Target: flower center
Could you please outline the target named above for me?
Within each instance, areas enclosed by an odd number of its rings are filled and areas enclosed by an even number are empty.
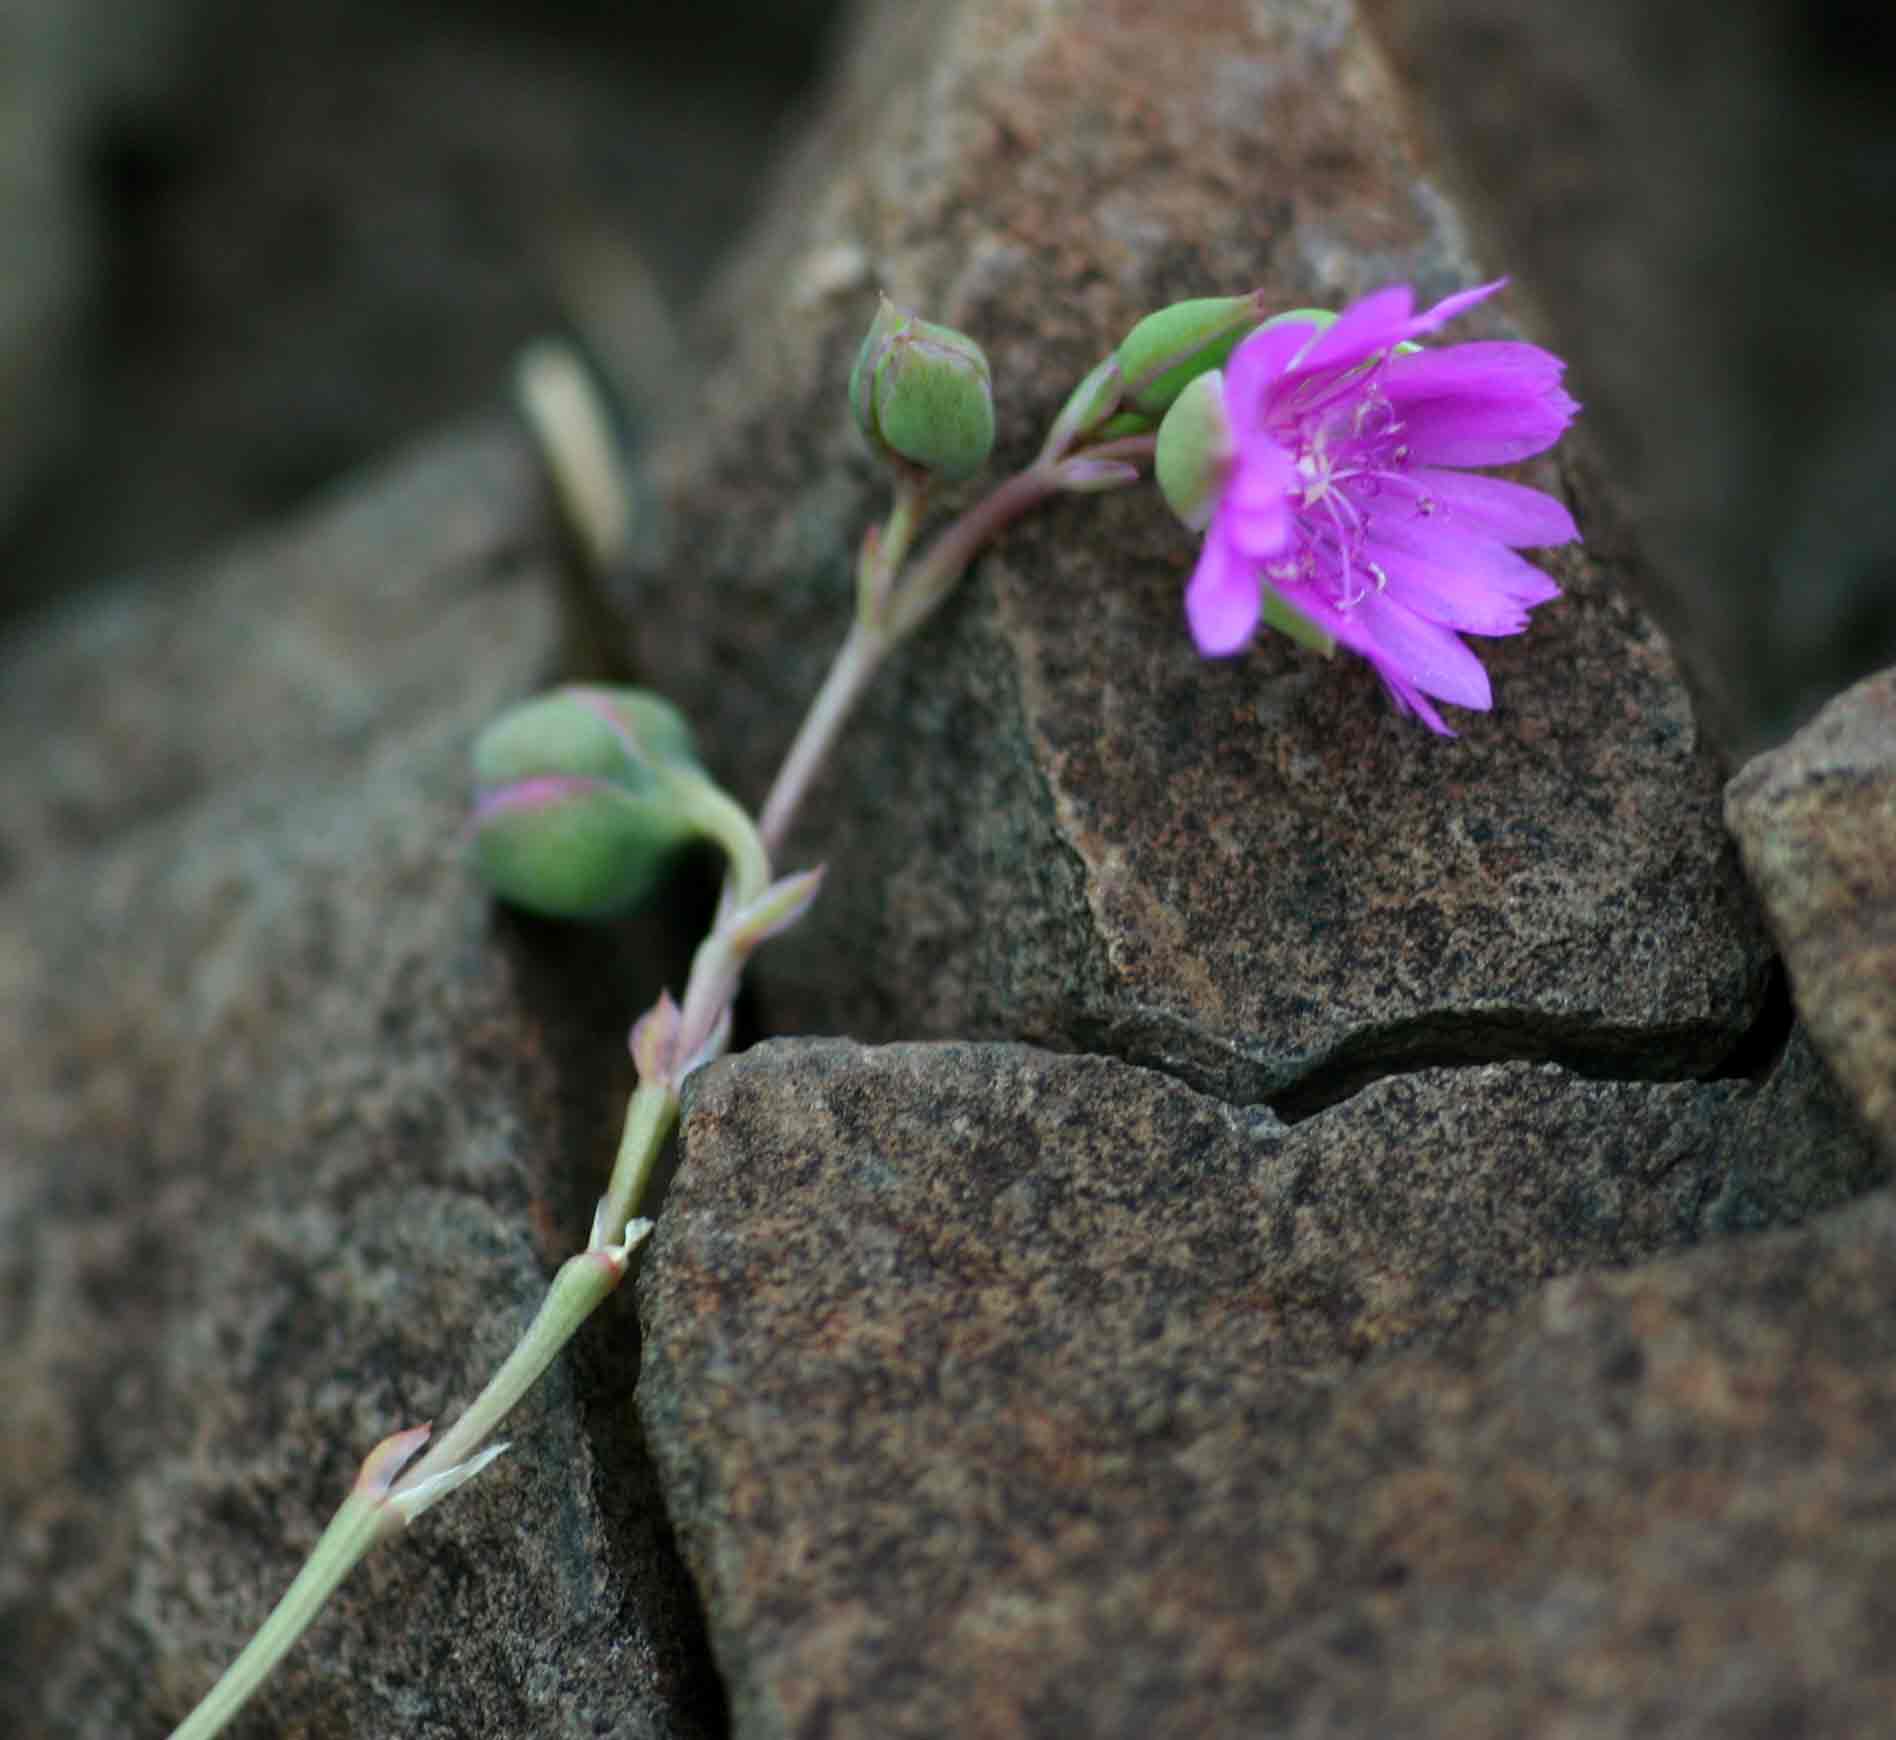
[[[1420,513],[1433,513],[1435,505],[1406,475],[1411,459],[1396,412],[1381,384],[1389,353],[1383,352],[1339,375],[1320,376],[1301,384],[1272,420],[1272,435],[1294,455],[1299,489],[1291,504],[1297,531],[1287,550],[1265,570],[1272,583],[1316,586],[1338,610],[1352,610],[1388,583],[1383,567],[1363,554],[1374,512],[1367,503],[1389,485],[1398,485]]]

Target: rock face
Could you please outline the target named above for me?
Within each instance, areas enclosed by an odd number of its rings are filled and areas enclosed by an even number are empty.
[[[1886,483],[1896,466],[1896,341],[1880,312],[1896,286],[1896,205],[1872,190],[1887,186],[1896,62],[1873,46],[1873,10],[1756,0],[1690,10],[1611,0],[1580,15],[1549,0],[1363,0],[1362,15],[1387,48],[1419,127],[1493,252],[1518,272],[1583,387],[1589,437],[1606,452],[1658,562],[1626,577],[1631,592],[1655,612],[1697,679],[1707,725],[1741,757],[1780,740],[1838,689],[1896,660],[1896,507]]]
[[[554,527],[532,451],[498,422],[439,441],[315,516],[206,570],[163,605],[134,590],[89,600],[10,649],[0,684],[8,802],[0,891],[0,1045],[9,1073],[0,1113],[0,1330],[0,1732],[25,1736],[159,1736],[184,1715],[274,1601],[376,1440],[465,1403],[528,1319],[552,1261],[583,1236],[598,1156],[610,1153],[625,1020],[673,962],[653,927],[606,947],[497,918],[461,862],[467,742],[487,715],[543,681],[558,649]],[[359,1572],[235,1733],[693,1736],[715,1732],[716,1697],[627,1407],[635,1360],[623,1309],[563,1364],[518,1421],[518,1446],[469,1497]]]
[[[788,851],[838,865],[817,920],[772,953],[760,977],[769,1028],[890,1037],[987,1035],[1112,1052],[1230,1097],[1305,1109],[1388,1067],[1542,1057],[1600,1074],[1665,1078],[1717,1070],[1761,1010],[1769,952],[1720,824],[1718,787],[1666,648],[1617,588],[1617,553],[1561,558],[1567,593],[1522,639],[1486,645],[1499,705],[1446,745],[1393,717],[1366,668],[1319,662],[1275,639],[1245,659],[1207,667],[1183,635],[1179,597],[1192,545],[1146,489],[1061,505],[1010,533],[876,699]],[[647,473],[647,529],[620,595],[630,643],[704,726],[743,792],[758,793],[842,628],[855,538],[884,503],[847,420],[842,387],[877,286],[980,337],[994,361],[1005,462],[1023,463],[1072,382],[1144,312],[1181,296],[1261,285],[1285,306],[1332,303],[1396,278],[1439,292],[1482,276],[1449,209],[1404,153],[1376,64],[1343,5],[989,3],[883,13],[821,133],[710,317],[705,412],[659,441]]]
[[[1726,813],[1789,967],[1793,990],[1814,1036],[1887,1156],[1896,1157],[1896,670],[1867,680],[1839,697],[1785,746],[1752,762],[1727,788]]]
[[[1831,1129],[1792,1159],[1799,1060],[1764,1086],[1588,1083],[1546,1066],[1507,1065],[1389,1079],[1292,1129],[1126,1065],[995,1046],[860,1048],[830,1042],[764,1046],[701,1077],[685,1129],[686,1155],[641,1289],[647,1360],[640,1395],[743,1735],[1706,1734],[1854,1731],[1889,1696],[1887,1454],[1896,1421],[1896,1217],[1888,1198],[1789,1238],[1731,1245],[1617,1276],[1584,1273],[1721,1230],[1735,1189],[1773,1218],[1834,1201],[1875,1175]],[[1794,1204],[1758,1187],[1760,1165],[1802,1194]]]

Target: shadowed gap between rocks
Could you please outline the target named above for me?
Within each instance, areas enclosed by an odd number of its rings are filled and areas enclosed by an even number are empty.
[[[1264,1100],[1285,1124],[1295,1124],[1344,1101],[1383,1077],[1441,1068],[1472,1067],[1504,1062],[1550,1063],[1586,1079],[1651,1083],[1763,1078],[1785,1053],[1795,1016],[1782,963],[1773,958],[1758,1013],[1736,1041],[1708,1067],[1692,1067],[1680,1046],[1699,1048],[1705,1043],[1696,1028],[1677,1035],[1650,1029],[1606,1028],[1509,1013],[1444,1014],[1361,1035],[1339,1047],[1294,1085]]]
[[[1284,1124],[1295,1124],[1344,1102],[1380,1079],[1431,1070],[1523,1062],[1554,1065],[1586,1080],[1662,1083],[1762,1080],[1783,1057],[1796,1019],[1783,964],[1774,956],[1768,965],[1756,1015],[1736,1037],[1697,1021],[1670,1027],[1633,1027],[1525,1010],[1435,1011],[1401,1022],[1361,1028],[1286,1083],[1231,1093],[1206,1069],[1164,1044],[1165,1035],[1179,1033],[1181,1024],[1166,1018],[1147,1028],[1124,1020],[1078,1023],[1079,1044],[1068,1046],[1034,1032],[1006,1036],[1050,1051],[1096,1055],[1167,1076],[1200,1093],[1238,1107],[1267,1106]]]

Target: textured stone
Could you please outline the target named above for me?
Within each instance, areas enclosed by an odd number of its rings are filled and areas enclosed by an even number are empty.
[[[0,879],[26,876],[223,793],[248,776],[341,775],[362,763],[393,730],[442,720],[450,709],[477,720],[553,670],[559,637],[554,592],[545,586],[555,539],[539,460],[516,428],[497,419],[432,440],[408,454],[377,489],[342,491],[313,515],[243,544],[168,587],[135,579],[87,592],[0,647],[0,739],[9,760],[8,802],[0,815]],[[470,669],[470,648],[500,655]]]
[[[1896,1156],[1896,671],[1887,671],[1855,686],[1830,704],[1782,748],[1756,758],[1727,787],[1726,814],[1788,967],[1794,996],[1816,1042],[1888,1156]]]
[[[1156,1064],[1226,1097],[1317,1103],[1385,1067],[1534,1056],[1616,1075],[1678,1076],[1716,1070],[1761,1008],[1769,952],[1720,824],[1717,785],[1664,645],[1619,593],[1614,561],[1566,554],[1556,566],[1570,593],[1519,639],[1487,645],[1499,707],[1444,744],[1391,715],[1370,672],[1271,642],[1244,659],[1207,667],[1182,633],[1179,596],[1193,548],[1150,491],[1062,504],[1014,531],[876,696],[788,850],[838,865],[817,918],[760,963],[761,1009],[771,1030],[1023,1038]],[[709,351],[729,359],[703,383],[702,415],[664,433],[644,474],[648,527],[619,597],[631,645],[700,722],[742,791],[758,793],[845,620],[854,541],[881,504],[875,474],[850,432],[842,388],[876,286],[979,337],[994,363],[1004,461],[1022,463],[1070,383],[1144,311],[1184,295],[1260,285],[1285,305],[1332,302],[1397,277],[1432,295],[1480,276],[1451,211],[1405,156],[1391,126],[1391,97],[1341,0],[1155,8],[1128,0],[988,0],[957,6],[887,8],[705,323]]]
[[[467,745],[488,714],[540,681],[557,652],[554,530],[524,438],[500,424],[439,443],[298,525],[183,583],[173,618],[130,595],[103,596],[14,649],[5,684],[4,752],[14,873],[0,896],[0,1300],[0,1733],[53,1737],[160,1735],[182,1716],[270,1608],[374,1443],[395,1428],[459,1410],[531,1315],[552,1262],[581,1239],[626,1082],[625,1022],[676,965],[654,927],[584,938],[498,916],[462,862]],[[630,1309],[618,1308],[563,1361],[517,1417],[511,1454],[353,1578],[233,1734],[686,1737],[715,1731],[717,1697],[628,1405],[636,1358]]]
[[[1576,391],[1655,562],[1635,564],[1624,581],[1673,637],[1701,692],[1705,725],[1741,757],[1780,739],[1840,688],[1896,658],[1896,338],[1883,311],[1896,287],[1896,203],[1888,199],[1896,61],[1879,49],[1875,8],[1760,0],[1687,8],[1608,0],[1580,16],[1557,0],[1362,0],[1362,16],[1383,41],[1445,176],[1572,364]]]
[[[1886,1201],[1849,1229],[1545,1294],[1513,1319],[1500,1312],[1554,1275],[1634,1260],[1718,1229],[1812,1212],[1881,1176],[1838,1118],[1800,1140],[1813,1060],[1799,1043],[1765,1086],[1590,1083],[1548,1066],[1502,1065],[1389,1079],[1292,1129],[1124,1064],[993,1046],[858,1047],[835,1041],[766,1045],[697,1079],[681,1169],[639,1287],[647,1348],[639,1399],[729,1687],[739,1740],[788,1735],[1388,1733],[1618,1732],[1607,1677],[1707,1722],[1762,1686],[1867,1708],[1879,1587],[1896,1547],[1886,1527],[1852,1540],[1848,1506],[1885,1493],[1896,1389],[1887,1373],[1896,1234]],[[1820,1655],[1759,1662],[1744,1625],[1779,1595],[1693,1585],[1700,1560],[1795,1584],[1821,1566],[1851,1573],[1826,1598],[1847,1626]],[[1478,1319],[1489,1324],[1436,1352],[1394,1352]],[[1692,1674],[1668,1676],[1669,1634],[1690,1654]],[[1799,1364],[1811,1336],[1831,1363]]]

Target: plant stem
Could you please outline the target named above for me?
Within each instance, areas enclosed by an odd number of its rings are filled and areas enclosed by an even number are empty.
[[[758,831],[773,859],[778,853],[798,810],[853,709],[889,651],[891,644],[886,635],[857,619],[850,630],[791,745],[759,816]]]
[[[626,1270],[628,1247],[593,1248],[569,1258],[559,1269],[533,1322],[472,1404],[393,1488],[398,1496],[468,1459],[538,1378],[597,1306],[617,1288]]]
[[[944,528],[927,550],[879,595],[880,610],[869,608],[873,587],[860,587],[858,616],[803,721],[760,813],[758,830],[773,859],[782,846],[794,818],[859,699],[894,646],[921,627],[948,596],[976,555],[1011,523],[1062,488],[1058,453],[1050,453],[1010,478]],[[880,552],[885,558],[908,547],[918,498],[900,490]],[[1151,437],[1132,437],[1082,449],[1088,459],[1132,459],[1151,455]]]
[[[622,1137],[607,1187],[596,1214],[595,1237],[608,1242],[623,1236],[625,1227],[637,1212],[666,1139],[678,1115],[679,1103],[676,1094],[663,1084],[642,1082],[629,1101]]]

